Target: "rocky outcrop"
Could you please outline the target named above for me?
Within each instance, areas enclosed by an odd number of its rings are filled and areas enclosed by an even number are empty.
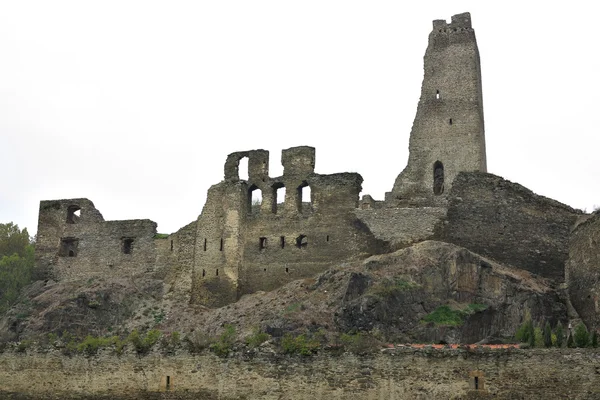
[[[512,337],[525,315],[531,315],[539,322],[549,320],[553,326],[559,319],[566,320],[566,309],[557,293],[546,280],[536,277],[525,271],[510,268],[454,245],[432,241],[427,241],[390,254],[374,256],[364,261],[364,273],[350,277],[347,291],[353,295],[345,298],[336,321],[342,331],[353,329],[383,331],[389,339],[412,341],[473,343],[488,337]],[[448,323],[448,317],[455,318],[455,322]],[[367,287],[363,283],[367,280],[372,283]],[[357,288],[364,288],[359,297]]]

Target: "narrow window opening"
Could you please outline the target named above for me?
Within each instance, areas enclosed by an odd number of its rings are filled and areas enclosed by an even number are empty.
[[[64,257],[76,257],[78,252],[78,239],[72,238],[61,238],[61,243],[59,251],[59,256]]]
[[[241,180],[245,180],[245,181],[249,180],[248,163],[248,157],[242,157],[238,163],[238,178]]]
[[[134,239],[130,238],[123,238],[122,241],[123,245],[122,246],[122,250],[123,254],[132,254],[133,250],[133,247]]]
[[[72,205],[68,207],[67,212],[67,216],[66,223],[70,224],[74,224],[78,222],[81,215],[80,208],[80,207],[76,205]]]
[[[273,193],[273,197],[272,212],[276,213],[283,208],[285,203],[286,189],[283,183],[277,183],[272,186]]]
[[[296,238],[296,247],[302,249],[307,247],[308,243],[306,235],[301,235]]]
[[[267,245],[267,238],[265,237],[260,237],[259,240],[259,250],[261,251],[265,249],[266,249]]]
[[[205,237],[203,247],[203,251],[207,251],[207,240]]]
[[[282,250],[285,246],[285,236],[281,236],[280,239],[280,246]]]
[[[221,238],[220,241],[220,249],[218,250],[223,251],[224,243],[223,238]]]
[[[326,237],[326,241],[329,242],[330,238],[330,237],[328,234]]]
[[[453,123],[453,121],[451,117],[449,120],[449,125],[452,125]]]
[[[440,100],[438,99],[440,99],[440,94],[439,90],[436,90],[436,99]]]
[[[171,240],[170,243],[170,251],[173,251],[173,240]]]
[[[265,273],[267,270],[265,267],[264,269],[263,269]]]
[[[205,277],[206,273],[205,269],[203,269],[202,272],[202,277]]]
[[[297,189],[297,208],[298,212],[301,212],[312,205],[312,196],[311,189],[307,182],[303,181],[301,185]]]
[[[286,274],[287,273],[289,273],[289,269],[287,266],[285,269]]]
[[[171,381],[170,376],[166,376],[166,389],[167,391],[171,390]]]
[[[262,190],[255,185],[251,185],[248,191],[248,213],[254,214],[260,212],[260,208],[262,203]]]
[[[444,190],[444,166],[440,161],[436,161],[433,166],[433,191],[435,195],[441,195]]]
[[[476,376],[474,378],[474,384],[475,390],[479,390],[479,378],[480,377]]]
[[[219,274],[219,270],[217,268],[216,270],[216,276],[220,275]]]

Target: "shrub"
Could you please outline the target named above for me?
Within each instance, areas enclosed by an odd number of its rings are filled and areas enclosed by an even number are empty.
[[[255,348],[259,346],[263,343],[269,340],[270,336],[269,334],[262,332],[258,328],[253,331],[253,333],[247,338],[246,339],[246,344],[251,348]]]
[[[562,347],[564,339],[563,327],[560,321],[555,328],[556,340],[556,347]]]
[[[235,336],[236,332],[234,326],[226,323],[224,332],[218,337],[216,341],[209,345],[210,350],[220,357],[227,357],[231,351],[233,347],[235,340]]]
[[[591,345],[593,348],[597,348],[598,346],[598,335],[596,330],[594,330],[591,337]]]
[[[288,354],[297,354],[307,356],[317,352],[321,346],[321,344],[319,340],[310,336],[309,334],[302,334],[295,336],[287,332],[283,337],[281,341],[281,345],[283,353]]]
[[[544,329],[543,336],[543,340],[544,346],[548,348],[552,346],[552,332],[551,327],[549,322],[546,322]]]
[[[24,352],[33,345],[33,341],[31,340],[22,340],[17,346],[16,351],[21,353]]]
[[[574,333],[574,342],[577,348],[578,347],[587,347],[589,344],[589,334],[586,327],[583,323],[581,323],[576,326]]]
[[[531,347],[535,347],[535,332],[534,328],[533,323],[530,318],[526,317],[526,318],[515,334],[515,338],[521,343],[529,343]]]
[[[161,336],[161,332],[155,329],[148,331],[143,337],[136,328],[128,337],[128,341],[132,343],[135,349],[138,354],[145,354],[157,343]]]
[[[446,305],[440,306],[431,313],[422,318],[424,322],[430,322],[436,325],[449,326],[458,326],[462,325],[466,317],[476,312],[484,310],[488,307],[482,304],[469,304],[462,310],[454,310]]]

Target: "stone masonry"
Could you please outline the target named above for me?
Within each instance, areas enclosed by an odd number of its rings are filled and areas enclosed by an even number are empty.
[[[593,245],[598,231],[595,218],[570,234],[582,212],[535,194],[523,187],[486,173],[486,160],[481,75],[478,50],[469,12],[453,16],[451,23],[435,20],[424,59],[424,76],[421,95],[410,137],[408,163],[383,202],[366,195],[359,201],[363,178],[356,173],[319,174],[315,172],[316,156],[314,147],[302,146],[283,150],[281,160],[284,170],[282,177],[269,176],[269,152],[263,149],[231,153],[226,159],[223,180],[209,188],[204,209],[196,220],[167,237],[156,235],[156,224],[150,220],[106,221],[89,199],[76,199],[41,201],[40,206],[36,255],[38,276],[57,280],[86,279],[100,275],[124,277],[151,272],[168,284],[168,295],[180,301],[216,307],[235,302],[244,294],[275,289],[290,281],[311,276],[347,261],[385,253],[431,239],[453,243],[511,266],[560,282],[564,280],[565,262],[570,264],[571,297],[587,292],[590,300],[586,303],[572,302],[586,320],[596,324],[598,256]],[[239,165],[246,158],[248,163],[248,179],[239,179]]]

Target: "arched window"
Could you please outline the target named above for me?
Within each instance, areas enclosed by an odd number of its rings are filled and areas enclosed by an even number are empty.
[[[441,195],[444,190],[444,166],[440,161],[436,161],[433,166],[433,191],[435,195]]]
[[[301,235],[296,238],[296,247],[302,249],[307,247],[308,243],[308,241],[306,235]]]

